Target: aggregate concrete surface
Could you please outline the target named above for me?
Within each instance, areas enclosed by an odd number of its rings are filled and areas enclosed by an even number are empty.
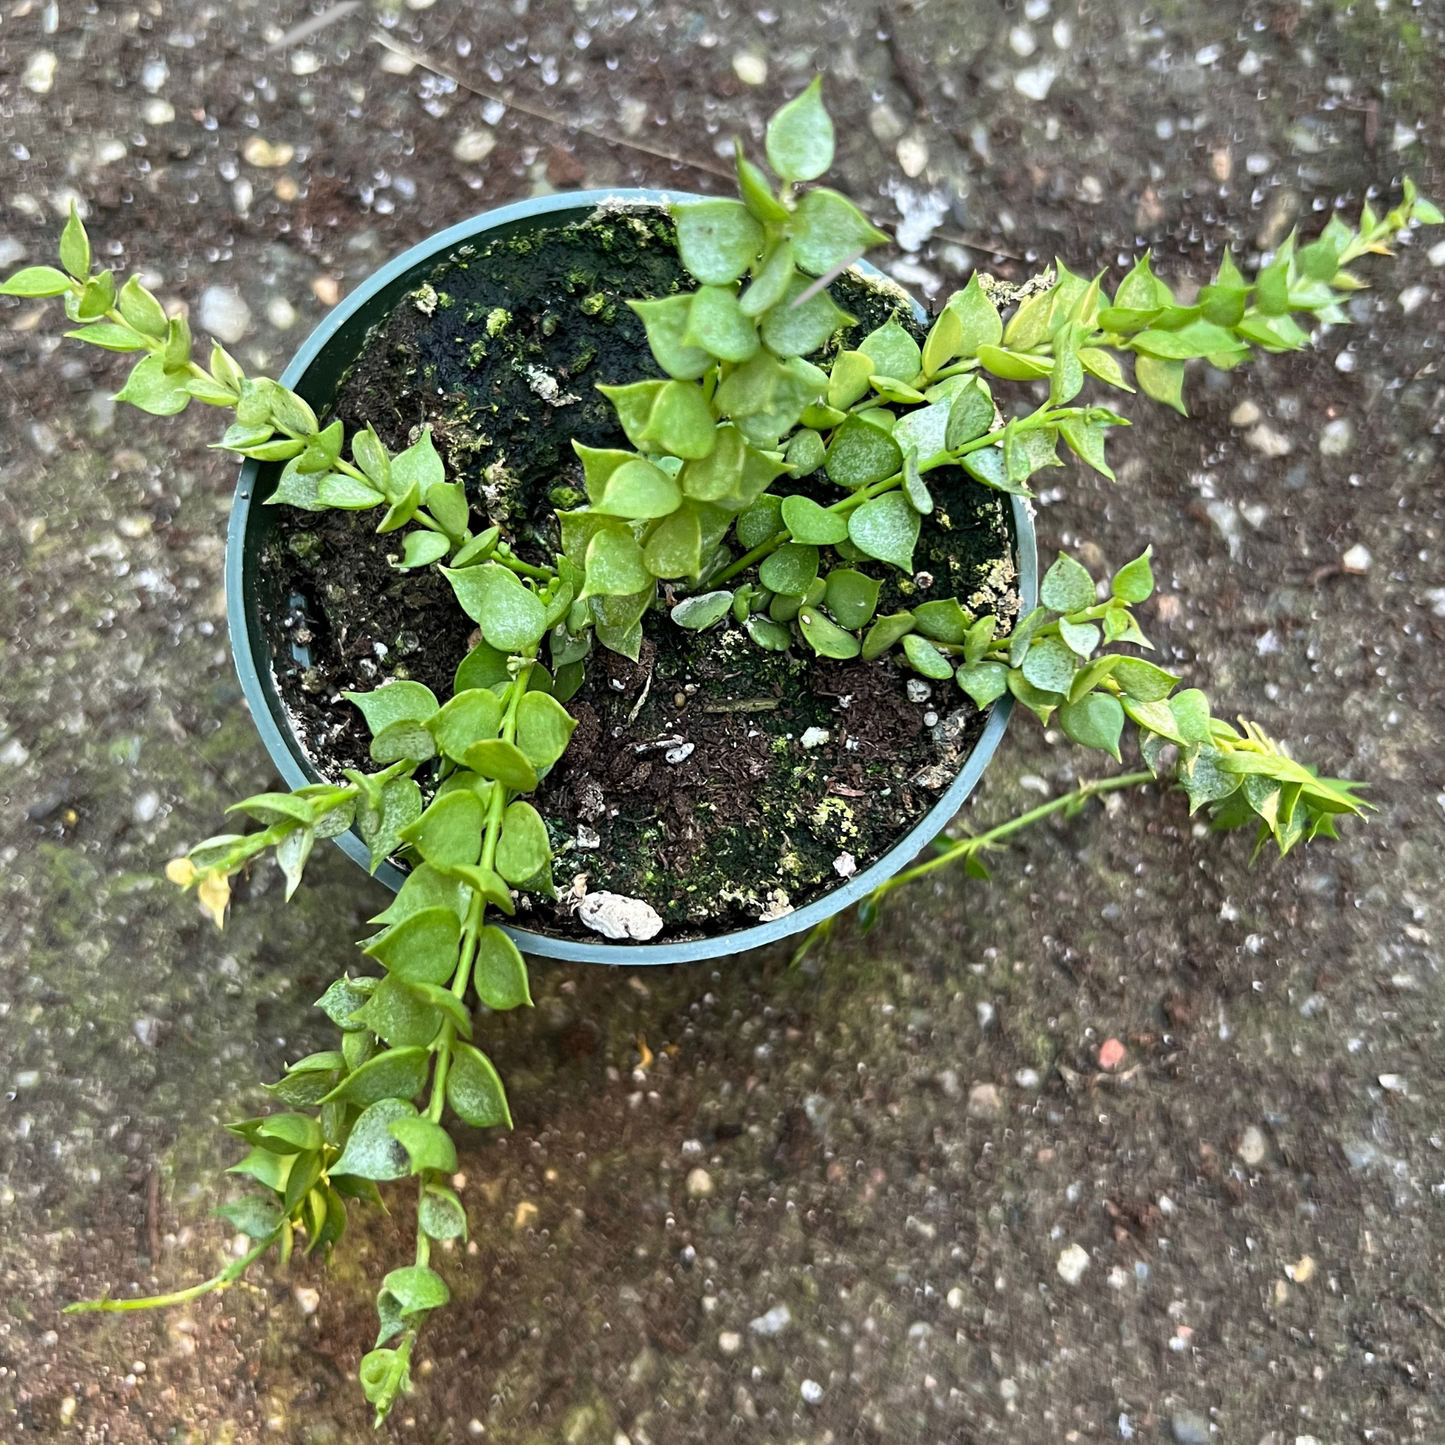
[[[1147,792],[1022,836],[983,885],[952,874],[896,896],[869,937],[844,927],[798,971],[781,951],[647,974],[537,963],[534,1011],[482,1027],[512,1092],[516,1131],[461,1141],[472,1242],[440,1262],[457,1299],[429,1325],[393,1434],[424,1441],[1188,1441],[1399,1445],[1445,1439],[1440,859],[1445,853],[1445,768],[1441,755],[1445,231],[1358,267],[1372,283],[1312,353],[1189,378],[1190,420],[1130,397],[1112,485],[1075,465],[1042,478],[1040,542],[1115,568],[1152,541],[1162,585],[1144,620],[1171,664],[1335,774],[1368,779],[1379,811],[1337,843],[1249,866],[1245,839],[1198,835],[1178,797]],[[1114,282],[1147,244],[1167,279],[1197,286],[1232,242],[1242,264],[1378,184],[1387,204],[1406,171],[1439,196],[1445,40],[1439,7],[1402,1],[1082,5],[1073,1],[677,5],[550,0],[353,8],[297,42],[306,9],[270,0],[6,0],[0,11],[0,270],[47,258],[71,196],[85,205],[97,249],[274,375],[327,306],[391,254],[470,212],[552,187],[669,184],[724,191],[722,149],[823,68],[840,135],[839,182],[913,247],[883,260],[921,296],[947,292],[976,264],[1016,279],[1055,253]],[[272,781],[231,670],[219,587],[233,465],[212,450],[216,413],[155,420],[110,402],[125,361],[67,343],[55,303],[0,307],[0,890],[0,1440],[335,1442],[369,1435],[354,1372],[372,1334],[375,1281],[410,1248],[410,1202],[356,1223],[333,1264],[266,1265],[229,1293],[165,1315],[61,1317],[77,1296],[190,1284],[232,1247],[210,1210],[233,1186],[215,1171],[238,1153],[219,1125],[265,1104],[258,1083],[331,1037],[311,1002],[343,967],[383,892],[328,848],[289,908],[270,865],[243,886],[224,934],[158,876],[165,860],[219,827],[223,804]],[[965,821],[994,822],[1108,766],[1019,717]],[[374,30],[509,103],[490,99],[376,44]]]

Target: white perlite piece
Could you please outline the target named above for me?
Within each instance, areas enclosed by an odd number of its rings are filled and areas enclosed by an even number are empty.
[[[833,862],[833,868],[841,878],[846,879],[850,878],[857,872],[857,862],[853,854],[846,851],[837,856]]]
[[[1068,1284],[1077,1286],[1091,1263],[1091,1259],[1087,1251],[1077,1244],[1071,1244],[1061,1252],[1056,1266],[1057,1272]]]
[[[612,940],[631,939],[643,941],[653,938],[662,928],[663,920],[646,901],[608,892],[588,893],[578,905],[578,916],[585,926]]]
[[[765,909],[759,914],[759,922],[772,922],[793,912],[794,908],[786,891],[780,888],[776,888],[767,893]]]
[[[784,1303],[773,1307],[764,1314],[751,1320],[748,1327],[751,1333],[764,1337],[775,1337],[783,1332],[793,1322],[789,1306]]]
[[[828,729],[813,726],[805,730],[800,739],[800,744],[804,750],[812,750],[828,742],[831,735]]]
[[[555,377],[541,368],[531,364],[524,370],[530,388],[538,397],[552,407],[561,407],[576,403],[580,398],[570,393],[562,393],[559,383]]]

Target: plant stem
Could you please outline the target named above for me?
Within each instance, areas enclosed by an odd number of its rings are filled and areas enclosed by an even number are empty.
[[[128,1300],[104,1299],[78,1302],[65,1306],[62,1312],[67,1314],[85,1312],[123,1312],[166,1307],[191,1301],[213,1291],[223,1291],[276,1242],[282,1232],[278,1229],[263,1240],[257,1243],[243,1256],[235,1260],[216,1276],[192,1287],[161,1295]]]
[[[1090,798],[1147,784],[1155,780],[1151,771],[1140,771],[1080,784],[1073,790],[1012,818],[981,834],[956,841],[933,858],[895,875],[878,888],[871,896],[877,901],[894,889],[905,885],[972,854],[996,846],[1007,837],[1055,813],[1078,808]]]

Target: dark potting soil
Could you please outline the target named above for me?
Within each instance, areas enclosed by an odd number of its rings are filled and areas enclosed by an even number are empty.
[[[784,654],[759,652],[734,625],[692,634],[650,613],[638,663],[595,648],[583,687],[567,705],[579,723],[568,753],[541,785],[536,801],[553,835],[560,902],[533,899],[518,921],[549,933],[594,939],[565,906],[577,874],[587,889],[646,899],[665,920],[664,940],[726,932],[802,905],[880,856],[934,803],[976,741],[985,720],[955,687],[935,683],[924,701],[895,662],[830,662],[797,647]],[[613,410],[594,385],[660,375],[626,298],[690,288],[665,217],[648,212],[610,215],[467,249],[441,265],[372,332],[333,409],[352,431],[369,420],[392,449],[401,449],[428,422],[451,476],[464,481],[475,508],[503,526],[522,557],[553,549],[556,505],[574,505],[583,480],[569,442],[625,447]],[[369,765],[366,724],[340,694],[404,677],[424,682],[444,701],[475,633],[439,571],[396,572],[370,513],[309,514],[282,507],[264,551],[263,581],[277,683],[306,752],[323,776]],[[952,468],[928,478],[938,507],[923,523],[914,584],[879,564],[855,564],[886,580],[879,612],[953,594],[975,610],[1017,610],[1009,524],[1003,499]],[[848,275],[833,284],[834,298],[859,321],[837,344],[848,345],[892,315],[920,335],[901,292]],[[837,495],[820,475],[816,496]]]

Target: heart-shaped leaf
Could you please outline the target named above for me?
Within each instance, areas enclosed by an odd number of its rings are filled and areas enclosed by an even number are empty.
[[[476,863],[480,855],[483,814],[482,804],[474,791],[468,789],[446,793],[435,798],[420,817],[402,831],[402,838],[416,847],[426,861],[436,868]],[[462,756],[470,757],[470,748]]]
[[[1039,597],[1042,604],[1057,612],[1070,613],[1087,609],[1096,601],[1094,582],[1088,571],[1072,557],[1060,552],[1042,580]]]
[[[392,1136],[401,1142],[410,1157],[410,1172],[415,1175],[429,1169],[452,1175],[457,1169],[457,1160],[454,1145],[444,1129],[426,1117],[411,1117],[396,1120],[388,1127]],[[413,1271],[399,1270],[388,1276],[385,1287],[391,1289],[394,1276],[409,1274]],[[444,1293],[440,1303],[445,1303],[447,1298]]]
[[[596,531],[587,549],[585,564],[586,577],[583,597],[628,596],[636,594],[653,583],[653,574],[648,570],[642,550],[630,531],[609,529]]]
[[[1081,745],[1102,750],[1120,760],[1119,743],[1125,719],[1124,710],[1117,698],[1099,692],[1093,692],[1074,702],[1067,703],[1058,709],[1059,722],[1067,736]]]
[[[955,675],[958,686],[970,696],[978,708],[982,709],[1004,694],[1008,689],[1008,669],[1004,664],[996,662],[971,662],[958,668]]]
[[[438,712],[439,705],[434,694],[423,684],[408,680],[398,680],[366,693],[346,692],[342,695],[361,711],[373,736],[398,721],[414,721],[424,723]]]
[[[441,984],[450,980],[456,968],[460,935],[460,923],[454,908],[446,906],[424,908],[406,917],[369,942],[364,952],[378,961],[391,973],[407,982]]]
[[[921,369],[921,351],[917,342],[894,318],[862,339],[858,349],[872,360],[875,373],[907,383],[912,381]]]
[[[525,652],[536,646],[546,631],[546,610],[540,599],[507,568],[494,561],[459,569],[443,569],[464,611],[479,624],[486,640],[495,648],[506,653]]]
[[[599,497],[594,503],[594,510],[600,513],[626,518],[654,518],[666,516],[676,510],[682,499],[677,482],[665,472],[642,458],[634,456],[611,472]]]
[[[659,366],[674,379],[691,380],[701,377],[712,363],[712,357],[700,346],[686,344],[685,339],[692,302],[691,295],[682,294],[655,300],[630,300],[626,303],[642,320],[650,348]]]
[[[720,199],[672,206],[672,215],[677,227],[679,253],[685,268],[702,284],[725,285],[739,278],[761,250],[764,240],[764,229],[741,201]]]
[[[759,571],[759,578],[763,586],[776,593],[794,597],[804,597],[818,576],[819,556],[816,546],[789,542],[762,560]]]
[[[484,1128],[504,1124],[510,1129],[512,1121],[503,1086],[491,1061],[481,1052],[468,1044],[458,1043],[453,1046],[452,1063],[446,1083],[447,1100],[460,1119],[473,1127]]]
[[[965,642],[972,620],[954,597],[924,603],[914,608],[913,613],[918,631],[932,640],[958,645]]]
[[[731,288],[723,286],[703,286],[693,294],[684,341],[686,346],[699,348],[722,361],[738,364],[749,359],[757,352],[759,344],[758,330],[752,319],[741,310],[737,297]]]
[[[552,767],[562,756],[577,724],[558,701],[542,692],[528,691],[519,701],[517,713],[517,747],[538,770]]]
[[[543,869],[551,858],[551,848],[545,824],[536,809],[526,801],[517,801],[510,804],[505,813],[503,828],[496,851],[495,869],[509,884],[519,885],[532,878]]]
[[[826,187],[815,187],[803,196],[794,213],[792,240],[797,264],[804,270],[816,276],[825,274],[857,257],[868,248],[888,243],[890,237],[872,225],[853,202],[838,192]]]
[[[795,494],[784,498],[782,505],[782,518],[795,542],[816,545],[833,545],[848,535],[848,523],[844,516],[826,509],[807,497]]]
[[[856,631],[867,625],[875,613],[881,582],[851,569],[835,569],[826,576],[825,605],[841,626],[850,631]]]
[[[495,779],[513,792],[531,792],[537,787],[538,779],[533,765],[516,746],[502,739],[484,741],[473,745],[466,754],[465,763],[468,768],[487,778]]]
[[[701,631],[713,625],[727,615],[732,605],[733,593],[727,590],[717,590],[683,599],[673,607],[670,614],[673,622],[688,630]]]
[[[816,76],[803,92],[776,112],[769,122],[766,134],[766,153],[774,172],[786,180],[794,182],[813,180],[828,170],[832,163],[834,151],[834,130],[821,98],[822,76]]]
[[[849,516],[849,536],[852,542],[869,556],[891,564],[910,574],[913,566],[913,553],[920,531],[920,516],[899,492],[887,492],[864,503]]]
[[[800,299],[811,283],[804,276],[795,276],[789,284],[783,298],[763,316],[761,326],[762,341],[778,356],[803,356],[820,348],[837,331],[854,323],[856,319],[836,305],[826,287],[817,291],[805,301]]]
[[[352,1127],[341,1157],[328,1168],[331,1176],[352,1175],[383,1182],[407,1177],[410,1171],[410,1160],[406,1150],[390,1131],[390,1126],[399,1120],[418,1117],[415,1108],[403,1098],[383,1096],[366,1108]],[[424,1050],[411,1051],[426,1059]]]
[[[834,431],[827,455],[827,470],[829,478],[838,485],[852,490],[884,480],[898,472],[902,462],[902,451],[891,435],[854,413]]]
[[[458,763],[462,761],[468,748],[475,742],[498,735],[503,715],[503,703],[488,686],[460,691],[427,723],[441,751]]]
[[[532,1005],[525,962],[515,944],[504,931],[489,925],[480,931],[473,974],[474,984],[480,1000],[494,1011],[504,1011]]]

